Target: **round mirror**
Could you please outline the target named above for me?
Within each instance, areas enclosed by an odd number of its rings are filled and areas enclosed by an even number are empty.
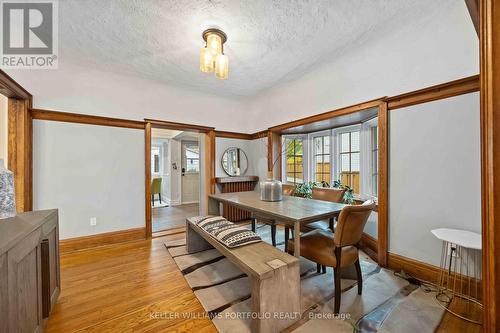
[[[248,164],[247,156],[243,150],[235,147],[232,147],[225,150],[222,157],[221,163],[224,170],[229,176],[241,176],[245,174],[247,170]]]

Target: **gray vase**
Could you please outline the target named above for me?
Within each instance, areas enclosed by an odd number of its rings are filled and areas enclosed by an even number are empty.
[[[272,179],[272,173],[268,173],[268,178],[264,181],[260,182],[260,199],[263,201],[282,201],[282,183],[278,180]]]
[[[15,195],[14,186],[14,176],[12,172],[5,168],[3,159],[0,159],[0,219],[12,217],[16,215]]]

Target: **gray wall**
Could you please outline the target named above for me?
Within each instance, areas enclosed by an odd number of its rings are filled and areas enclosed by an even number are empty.
[[[145,219],[144,194],[144,131],[140,130],[38,120],[33,121],[33,191],[34,209],[59,208],[60,238],[63,239],[133,228],[144,227]],[[90,226],[90,217],[97,217],[97,226]]]
[[[254,176],[258,176],[259,180],[263,180],[267,175],[267,138],[252,140],[248,140],[225,138],[220,138],[216,138],[215,159],[215,171],[216,177],[226,177],[228,176],[224,171],[221,165],[221,159],[224,152],[227,148],[234,147],[242,149],[248,157],[248,169],[245,175]],[[255,188],[258,189],[258,184]]]
[[[479,93],[474,93],[390,111],[389,216],[389,251],[395,253],[439,266],[441,243],[429,232],[433,229],[443,227],[462,229],[481,232],[480,144]]]

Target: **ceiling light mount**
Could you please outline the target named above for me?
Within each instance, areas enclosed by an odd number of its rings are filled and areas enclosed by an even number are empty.
[[[218,35],[221,39],[223,45],[227,40],[227,36],[222,30],[215,28],[210,28],[203,31],[202,36],[203,40],[206,42],[209,35],[212,34]]]
[[[227,35],[221,30],[215,28],[211,28],[206,30],[202,33],[202,37],[205,42],[204,46],[200,52],[200,70],[206,73],[211,72],[215,72],[215,76],[220,79],[228,79],[228,57],[224,53],[223,45],[227,40]]]

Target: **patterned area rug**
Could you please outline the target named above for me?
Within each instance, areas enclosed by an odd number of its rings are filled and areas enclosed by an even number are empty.
[[[363,274],[363,292],[361,296],[357,294],[357,280],[341,279],[342,294],[340,316],[333,316],[334,297],[333,268],[328,268],[326,274],[317,274],[316,264],[303,258],[300,259],[301,273],[301,319],[284,332],[407,332],[433,332],[439,324],[444,311],[434,300],[435,293],[426,293],[421,289],[394,275],[393,271],[381,268],[365,254],[361,253],[361,266]],[[250,321],[236,314],[250,312],[250,283],[248,277],[237,267],[215,249],[190,254],[186,253],[185,240],[177,240],[164,243],[195,294],[220,332],[250,332]],[[264,241],[270,242],[269,226],[259,225],[257,232]],[[278,248],[283,249],[284,245],[283,231],[278,229]]]

